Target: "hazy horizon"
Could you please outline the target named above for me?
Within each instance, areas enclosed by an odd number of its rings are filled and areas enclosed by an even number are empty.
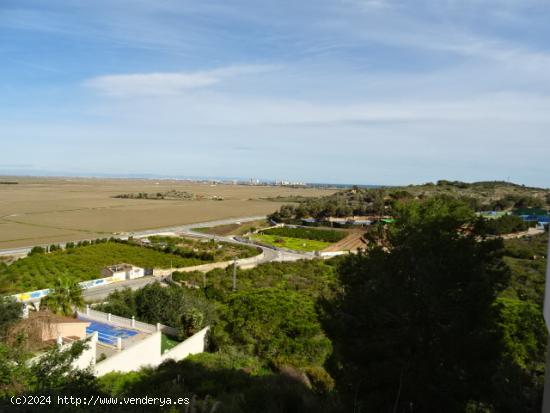
[[[223,176],[205,176],[199,175],[195,176],[173,175],[166,175],[150,173],[122,174],[106,174],[97,173],[79,174],[67,172],[49,172],[47,171],[23,173],[19,174],[15,173],[2,173],[0,170],[0,178],[14,179],[19,178],[29,179],[36,178],[67,179],[113,179],[122,180],[126,179],[131,180],[164,180],[187,181],[197,182],[202,181],[222,181],[226,183],[237,180],[239,184],[246,184],[251,180],[258,180],[260,184],[272,184],[284,181],[294,184],[302,183],[308,185],[323,185],[339,187],[349,187],[353,186],[378,188],[379,187],[396,187],[412,185],[419,185],[432,183],[435,184],[440,180],[454,181],[443,177],[435,180],[416,183],[405,182],[396,184],[390,184],[366,182],[302,181],[290,181],[284,177],[276,178],[254,177]],[[531,187],[525,183],[503,180],[482,180],[477,181],[460,181],[466,183],[489,182],[505,182],[510,184]],[[541,186],[540,189],[548,189],[548,187]]]

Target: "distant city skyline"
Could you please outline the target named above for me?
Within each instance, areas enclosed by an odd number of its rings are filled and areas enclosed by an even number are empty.
[[[90,174],[84,174],[61,172],[34,171],[26,173],[0,173],[0,178],[12,179],[17,183],[17,178],[24,179],[41,178],[64,179],[129,179],[159,181],[165,180],[186,181],[199,182],[203,181],[216,182],[221,182],[225,184],[236,183],[240,184],[279,185],[323,185],[339,187],[351,187],[353,186],[375,188],[380,187],[394,187],[411,185],[410,181],[397,184],[392,184],[361,182],[309,181],[294,181],[281,178],[268,178],[246,177],[224,176],[191,176],[173,175],[141,174],[108,174],[104,173]],[[520,182],[515,182],[508,177],[504,179],[488,180],[493,182],[496,181],[506,182],[519,185],[530,186]],[[443,177],[435,180],[416,183],[419,184],[426,184],[431,183],[435,184],[440,180],[453,181]],[[463,181],[468,183],[481,182],[479,181]],[[546,188],[550,189],[550,187],[541,187]]]
[[[508,180],[531,186],[550,187],[550,52],[547,41],[550,36],[550,3],[542,0],[419,0],[411,3],[403,0],[237,1],[228,3],[205,0],[98,0],[91,2],[60,0],[4,0],[0,6],[1,57],[0,81],[0,175],[176,176],[235,177],[327,183],[396,185],[432,182],[442,179],[467,181]]]

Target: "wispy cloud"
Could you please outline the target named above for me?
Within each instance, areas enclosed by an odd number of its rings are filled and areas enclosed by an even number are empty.
[[[193,72],[159,73],[143,73],[108,75],[93,78],[83,82],[87,86],[93,88],[105,95],[123,98],[141,96],[172,96],[179,95],[187,90],[201,88],[213,85],[231,77],[263,73],[269,71],[275,70],[278,66],[266,65],[242,65],[240,66],[231,66],[212,70]]]
[[[527,182],[543,182],[550,169],[543,159],[549,146],[546,134],[550,126],[550,53],[548,49],[550,6],[547,0],[339,0],[267,1],[237,0],[223,3],[215,0],[97,0],[93,2],[51,0],[39,7],[37,0],[0,0],[0,34],[7,34],[1,53],[9,63],[0,67],[0,125],[7,142],[5,153],[25,153],[23,145],[38,147],[29,161],[42,168],[49,159],[51,168],[86,156],[91,166],[109,171],[116,163],[104,155],[118,156],[122,150],[143,161],[135,164],[168,171],[168,165],[186,166],[187,172],[271,176],[294,173],[301,180],[306,169],[312,173],[310,180],[329,179],[392,182],[453,176],[457,179],[501,177],[508,175],[512,163]],[[13,162],[28,162],[15,156]]]

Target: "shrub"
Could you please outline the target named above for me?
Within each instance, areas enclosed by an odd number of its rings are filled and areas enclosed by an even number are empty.
[[[225,344],[234,345],[244,353],[257,356],[277,366],[291,365],[296,367],[322,364],[331,352],[331,343],[325,336],[323,332],[315,310],[313,300],[299,293],[272,288],[264,288],[232,294],[227,301],[225,310],[222,312],[224,325],[223,329],[231,338],[231,342]]]

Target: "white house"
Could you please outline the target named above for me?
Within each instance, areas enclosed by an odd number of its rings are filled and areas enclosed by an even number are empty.
[[[117,280],[128,280],[143,277],[144,275],[144,269],[139,267],[134,266],[130,264],[123,263],[121,264],[114,265],[104,268],[102,271],[102,275],[105,277],[112,277]]]

